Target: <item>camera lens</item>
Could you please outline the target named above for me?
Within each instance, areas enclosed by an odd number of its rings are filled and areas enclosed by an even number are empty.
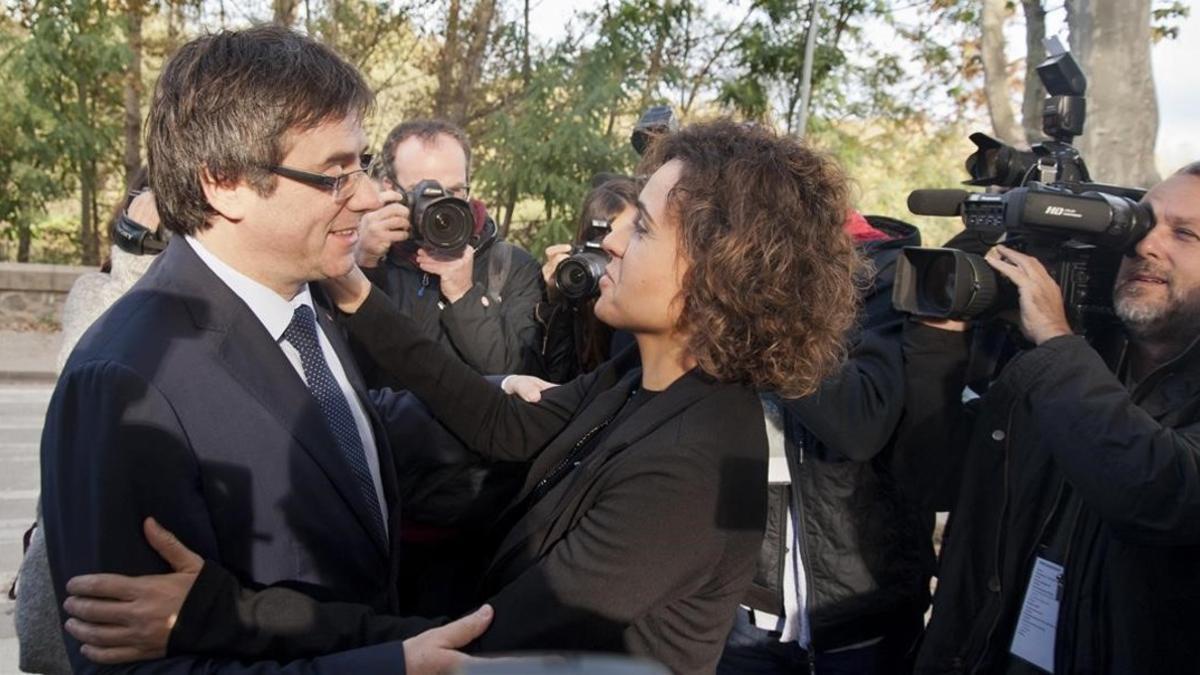
[[[955,293],[955,275],[956,261],[954,257],[950,255],[932,257],[920,280],[920,297],[928,304],[929,308],[941,314],[947,313],[953,308]]]
[[[555,279],[558,290],[567,299],[572,302],[578,302],[597,295],[599,288],[599,280],[603,275],[608,259],[605,253],[589,250],[572,255],[560,263],[555,272]]]
[[[474,216],[461,200],[444,199],[429,205],[422,215],[420,224],[423,243],[432,248],[450,251],[462,249],[468,242],[474,230]]]

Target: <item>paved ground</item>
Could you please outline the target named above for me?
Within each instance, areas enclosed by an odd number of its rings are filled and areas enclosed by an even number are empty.
[[[61,333],[20,332],[0,329],[0,382],[53,382],[55,363],[62,340]]]
[[[61,334],[50,333],[0,331],[0,616],[0,673],[17,673],[18,654],[13,621],[13,604],[7,595],[19,565],[22,553],[22,535],[34,520],[39,481],[38,446],[45,412],[53,388],[55,360],[61,343]]]
[[[38,445],[44,414],[54,385],[48,382],[0,382],[0,592],[0,664],[0,673],[17,673],[17,644],[12,620],[13,604],[8,598],[7,592],[15,576],[22,555],[22,534],[34,520],[39,480]]]

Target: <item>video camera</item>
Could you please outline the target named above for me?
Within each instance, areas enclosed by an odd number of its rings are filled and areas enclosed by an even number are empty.
[[[1043,263],[1061,288],[1070,324],[1085,333],[1113,322],[1112,287],[1121,256],[1131,250],[1155,224],[1150,206],[1138,202],[1145,190],[1092,183],[1086,165],[1071,141],[1084,130],[1086,79],[1075,60],[1054,37],[1046,42],[1050,57],[1036,68],[1049,96],[1043,104],[1042,129],[1051,140],[1034,145],[1030,152],[1020,151],[978,132],[970,137],[979,149],[965,161],[971,179],[964,184],[989,186],[989,193],[973,193],[962,190],[916,190],[908,197],[908,207],[915,215],[961,216],[968,233],[973,233],[987,246],[1000,243],[1033,256]],[[992,317],[1017,307],[1016,287],[995,272],[980,255],[951,248],[906,247],[897,263],[892,303],[898,310],[921,316],[962,320]]]

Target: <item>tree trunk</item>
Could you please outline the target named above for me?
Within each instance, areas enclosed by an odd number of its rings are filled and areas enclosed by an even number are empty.
[[[528,87],[530,83],[532,73],[530,51],[530,0],[524,0],[523,11],[522,59],[522,80],[524,85]]]
[[[639,106],[639,111],[644,111],[649,106],[662,75],[663,63],[663,54],[667,37],[667,31],[659,27],[655,29],[656,37],[654,46],[650,53],[650,57],[646,73],[646,79],[640,99]]]
[[[981,16],[981,54],[984,76],[984,92],[995,136],[1004,143],[1017,146],[1024,146],[1024,135],[1015,120],[1011,101],[1004,40],[1005,0],[983,0]]]
[[[510,231],[512,219],[518,197],[518,191],[517,186],[514,182],[509,188],[502,208],[503,212],[503,218],[500,233],[501,238],[507,239]]]
[[[96,187],[96,169],[93,161],[84,160],[80,176],[81,189],[80,202],[80,223],[79,236],[82,264],[92,266],[98,265],[98,249],[96,241],[93,204]]]
[[[486,49],[490,41],[492,25],[496,14],[496,0],[480,0],[472,11],[469,28],[470,39],[467,52],[463,58],[463,65],[460,77],[457,83],[455,99],[451,108],[451,120],[464,128],[471,119],[471,104],[482,80],[483,64],[486,57]]]
[[[454,78],[454,65],[458,58],[459,17],[461,9],[460,0],[451,0],[447,17],[447,21],[442,49],[440,54],[437,75],[438,86],[434,98],[434,107],[432,113],[434,117],[443,118],[448,116],[451,102],[456,89]]]
[[[130,54],[124,85],[124,177],[126,188],[130,186],[141,165],[141,126],[142,70],[141,66],[143,47],[142,29],[144,5],[144,0],[128,0],[126,10],[127,38]]]
[[[286,27],[290,27],[294,25],[296,18],[296,11],[298,4],[298,0],[272,0],[273,18],[273,22]]]
[[[323,30],[325,41],[328,45],[339,46],[341,13],[339,0],[327,0],[326,5],[326,10],[328,15]]]
[[[800,138],[804,138],[807,130],[808,116],[812,93],[812,74],[818,18],[819,16],[817,0],[811,0],[809,21],[804,50],[804,60],[802,70],[799,101],[799,121],[796,125],[796,135]],[[792,122],[795,100],[789,105],[788,118],[788,124],[789,134],[793,129]]]
[[[31,222],[25,216],[19,215],[15,224],[17,229],[18,239],[17,262],[24,263],[29,262],[31,246],[32,234]]]
[[[1045,38],[1045,10],[1040,0],[1021,0],[1026,23],[1026,62],[1022,111],[1022,124],[1026,140],[1030,146],[1045,139],[1041,126],[1042,108],[1046,93],[1036,71],[1036,66],[1045,59],[1045,50],[1043,42]]]
[[[1158,110],[1151,63],[1151,0],[1124,0],[1120,2],[1083,0],[1067,0],[1071,48],[1088,80],[1088,114],[1084,133],[1078,144],[1094,181],[1149,188],[1161,179],[1155,165],[1154,151],[1158,127]]]

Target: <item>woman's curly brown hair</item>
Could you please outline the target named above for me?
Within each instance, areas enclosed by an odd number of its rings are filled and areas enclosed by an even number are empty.
[[[722,381],[740,382],[791,397],[809,394],[835,369],[845,354],[845,338],[856,319],[858,300],[856,277],[862,264],[843,225],[849,212],[849,187],[843,171],[831,157],[803,143],[760,126],[721,120],[690,126],[660,139],[648,149],[638,172],[648,174],[670,160],[681,160],[683,167],[679,181],[670,192],[669,203],[678,219],[681,247],[691,264],[682,282],[679,328],[701,369]]]

